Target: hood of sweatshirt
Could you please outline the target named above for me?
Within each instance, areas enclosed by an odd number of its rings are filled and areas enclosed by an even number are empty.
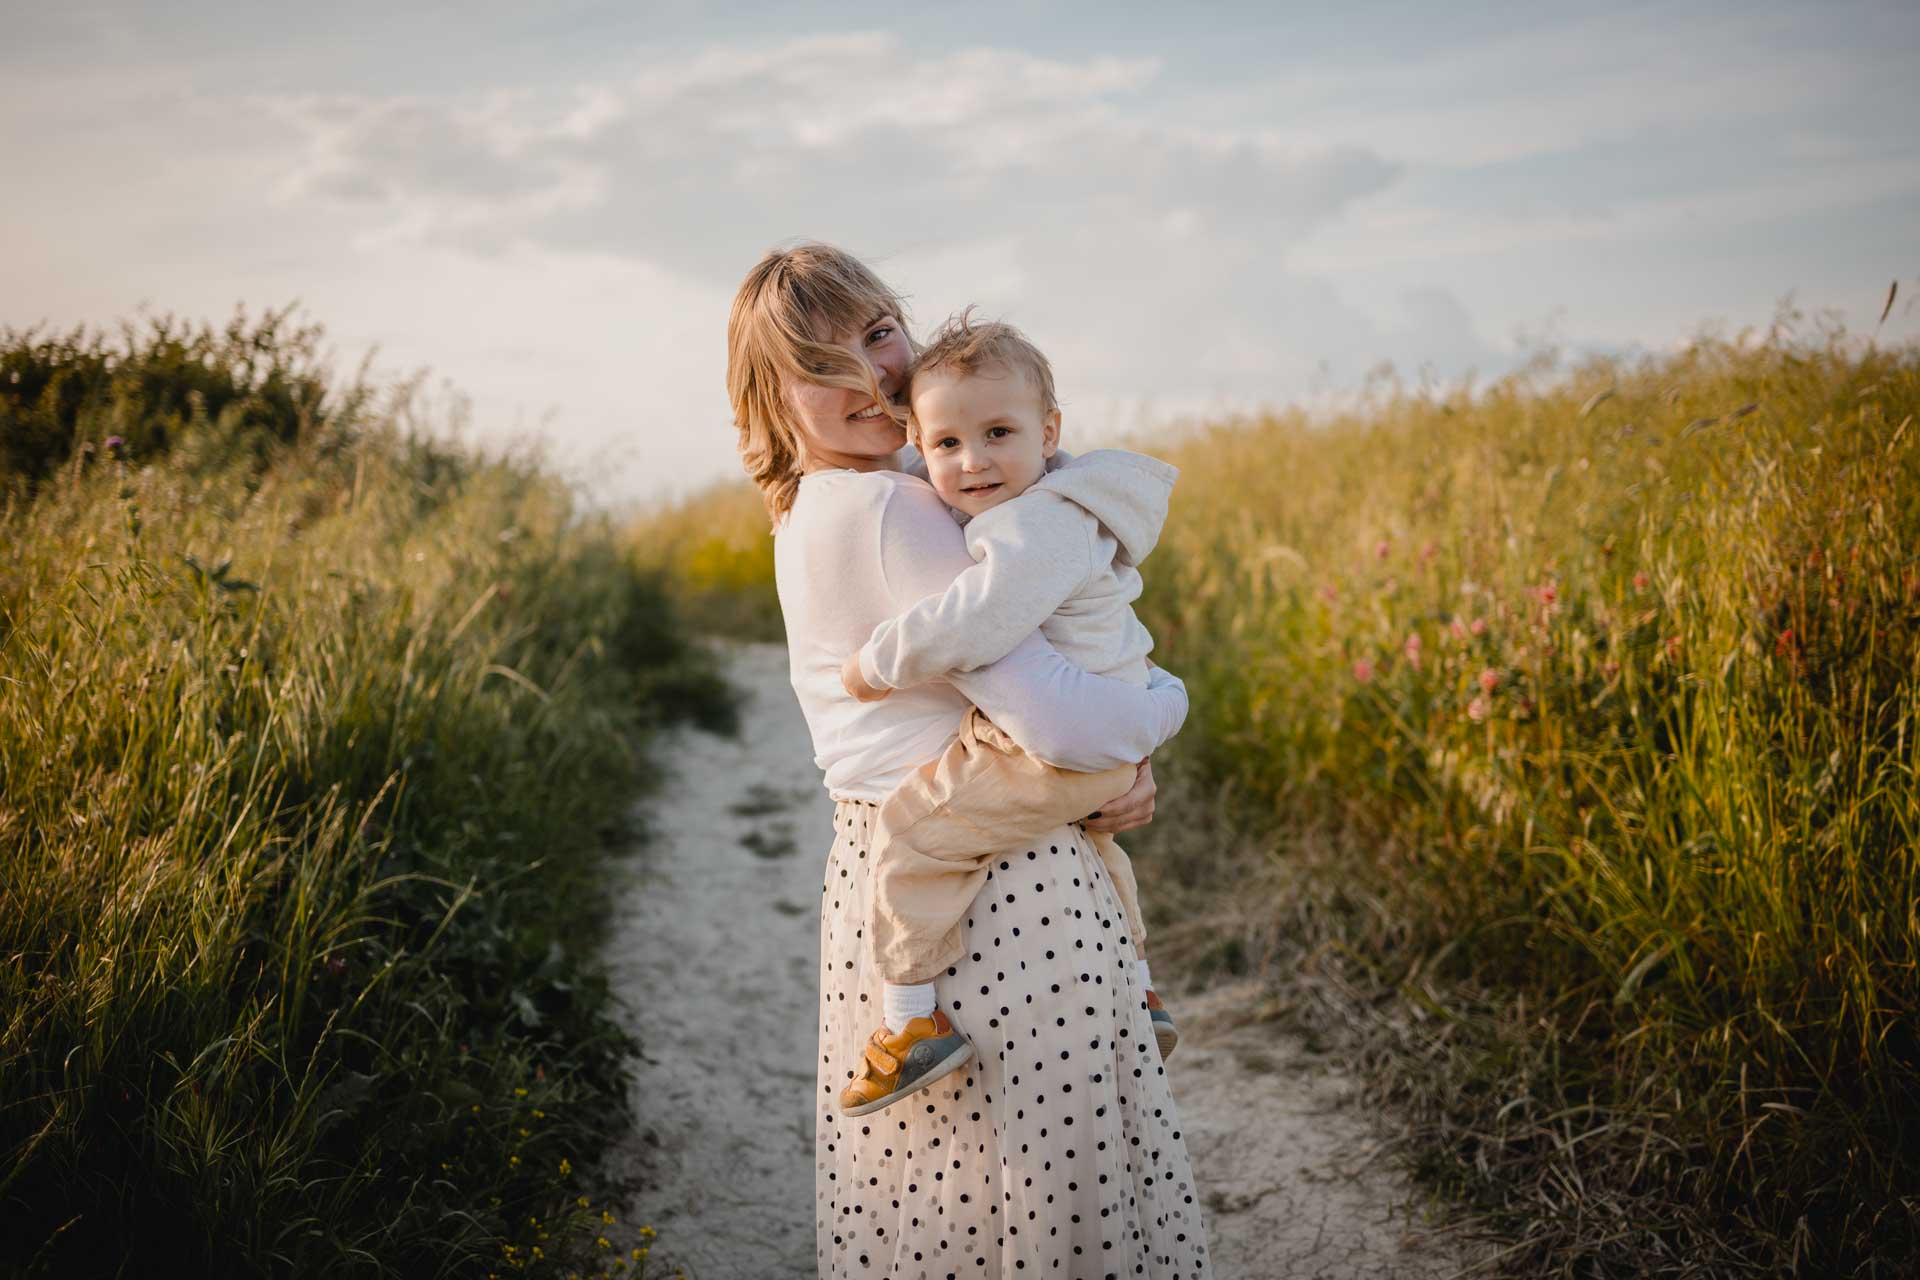
[[[1178,468],[1158,459],[1128,450],[1100,449],[1081,454],[1045,474],[1028,490],[1050,492],[1085,509],[1115,537],[1126,560],[1138,566],[1156,545],[1167,515],[1171,490],[1178,475]]]

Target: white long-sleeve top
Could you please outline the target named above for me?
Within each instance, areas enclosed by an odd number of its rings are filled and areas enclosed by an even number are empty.
[[[791,677],[828,790],[836,799],[880,800],[914,769],[951,745],[968,704],[977,705],[1027,751],[1060,767],[1092,772],[1143,759],[1178,730],[1187,713],[1186,691],[1177,679],[1158,669],[1147,688],[1093,676],[1068,662],[1036,631],[993,664],[868,703],[857,702],[841,687],[840,668],[879,624],[943,589],[973,563],[958,525],[930,485],[904,473],[839,470],[808,474],[775,534],[776,582],[787,632]]]
[[[1143,588],[1137,565],[1152,551],[1164,524],[1177,469],[1157,459],[1123,449],[1091,451],[1048,473],[1016,497],[972,518],[966,525],[966,547],[975,563],[957,575],[945,591],[878,625],[860,652],[861,671],[872,686],[899,689],[997,661],[1036,628],[1068,660],[1091,673],[1145,686],[1152,638],[1131,607]]]

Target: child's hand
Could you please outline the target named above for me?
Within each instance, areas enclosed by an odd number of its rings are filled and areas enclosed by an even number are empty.
[[[893,690],[871,685],[865,680],[860,664],[858,652],[846,659],[841,672],[843,686],[850,695],[860,702],[872,702],[882,700]]]

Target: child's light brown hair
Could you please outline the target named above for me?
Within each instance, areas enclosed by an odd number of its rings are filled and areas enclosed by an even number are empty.
[[[910,365],[906,380],[906,393],[910,404],[916,378],[937,369],[949,369],[968,376],[987,370],[999,369],[1024,374],[1037,391],[1043,417],[1059,409],[1051,367],[1045,355],[1014,326],[998,321],[974,321],[971,306],[947,320]],[[919,427],[910,417],[909,428],[917,436]]]
[[[865,392],[896,415],[867,364],[842,347],[817,341],[814,327],[822,322],[828,330],[856,329],[883,315],[892,315],[911,339],[903,301],[857,258],[833,246],[810,242],[769,252],[746,276],[735,296],[729,321],[727,383],[743,466],[762,494],[770,519],[777,524],[792,505],[801,477],[801,444],[784,388],[790,380]]]

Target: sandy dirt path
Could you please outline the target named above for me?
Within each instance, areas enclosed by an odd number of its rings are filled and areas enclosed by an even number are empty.
[[[625,1224],[656,1227],[652,1276],[683,1268],[690,1280],[777,1280],[814,1275],[812,1117],[820,875],[832,815],[778,645],[729,648],[729,675],[746,696],[738,739],[679,729],[656,754],[673,774],[643,805],[653,841],[626,865],[608,957],[644,1051],[634,1091],[641,1136],[619,1156],[619,1167],[643,1170],[651,1185],[628,1206]],[[1220,1280],[1279,1280],[1441,1276],[1458,1269],[1458,1257],[1414,1228],[1408,1189],[1380,1159],[1366,1119],[1352,1103],[1353,1082],[1333,1063],[1245,1015],[1261,997],[1257,985],[1241,984],[1168,997],[1185,1036],[1169,1067],[1209,1214],[1209,1234]],[[1177,973],[1155,973],[1163,995],[1185,989]]]

